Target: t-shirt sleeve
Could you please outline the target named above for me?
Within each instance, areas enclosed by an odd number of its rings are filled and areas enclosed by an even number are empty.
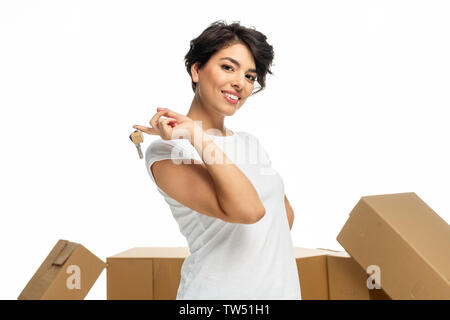
[[[202,163],[202,160],[198,154],[196,150],[186,139],[182,139],[166,140],[159,139],[154,141],[150,144],[146,150],[145,155],[145,164],[149,175],[156,185],[156,182],[151,170],[151,166],[157,161],[165,160],[170,158],[175,164],[190,163]]]

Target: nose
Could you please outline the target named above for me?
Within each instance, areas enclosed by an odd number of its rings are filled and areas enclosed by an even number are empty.
[[[244,85],[245,77],[245,75],[243,75],[237,72],[235,76],[232,81],[232,87],[239,92],[243,89]]]

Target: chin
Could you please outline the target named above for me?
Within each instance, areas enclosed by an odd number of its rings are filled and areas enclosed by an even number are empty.
[[[225,110],[224,113],[225,116],[230,116],[234,115],[239,108],[238,106],[229,106],[228,109]]]
[[[223,116],[230,116],[234,114],[239,108],[239,106],[227,105],[221,105],[214,108],[215,112]]]

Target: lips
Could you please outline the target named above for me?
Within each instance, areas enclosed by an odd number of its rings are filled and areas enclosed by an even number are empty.
[[[224,90],[221,92],[226,93],[227,93],[238,97],[239,99],[240,100],[242,96],[241,95],[240,93],[233,91]]]
[[[222,91],[222,94],[225,99],[229,102],[233,104],[238,104],[240,100],[240,98],[236,99],[234,99],[226,95],[225,92],[228,93],[227,91]]]

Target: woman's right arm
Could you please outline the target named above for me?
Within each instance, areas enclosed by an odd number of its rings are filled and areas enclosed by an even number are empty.
[[[166,140],[173,138],[173,130],[177,128],[186,130],[190,134],[188,138],[203,160],[202,164],[177,164],[170,159],[154,162],[150,169],[158,186],[171,197],[182,204],[200,213],[234,223],[252,224],[258,221],[265,215],[265,209],[253,185],[243,173],[209,137],[199,127],[195,126],[190,118],[167,109],[158,109],[159,111],[150,122],[152,128],[140,126],[133,127],[149,134],[157,134]],[[170,118],[161,119],[162,114]],[[211,161],[214,159],[220,159],[220,161]]]
[[[256,223],[265,215],[265,209],[254,187],[248,179],[242,172],[202,130],[197,133],[202,139],[194,139],[195,135],[191,134],[191,142],[203,160],[203,164],[177,164],[170,160],[156,161],[151,168],[157,184],[162,190],[174,199],[186,206],[202,214],[221,219],[227,222],[249,224]],[[210,160],[211,155],[217,159],[221,159],[220,163]],[[201,152],[206,149],[209,152]]]
[[[214,183],[218,201],[225,212],[234,219],[257,222],[265,215],[265,209],[256,190],[250,181],[243,173],[226,155],[214,142],[211,138],[206,135],[201,129],[198,134],[202,138],[194,141],[195,134],[191,140],[191,143],[200,155]]]

